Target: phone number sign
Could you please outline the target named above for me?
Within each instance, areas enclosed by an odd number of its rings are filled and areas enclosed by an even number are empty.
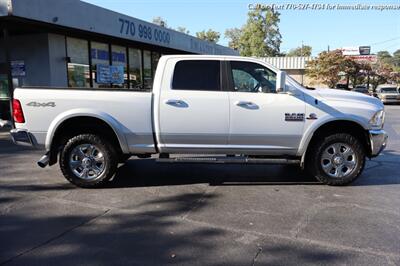
[[[136,23],[128,19],[120,18],[119,17],[118,22],[120,25],[120,34],[127,36],[138,38],[146,41],[150,41],[162,44],[170,44],[170,33],[164,30],[147,25],[140,23]]]

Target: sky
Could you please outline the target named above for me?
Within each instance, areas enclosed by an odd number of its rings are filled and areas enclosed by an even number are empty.
[[[175,28],[182,26],[187,28],[191,35],[203,30],[212,29],[221,33],[220,45],[227,45],[228,41],[223,34],[226,29],[237,27],[239,28],[246,23],[249,4],[285,5],[285,9],[278,10],[281,13],[279,27],[282,37],[281,52],[286,52],[303,44],[312,46],[314,56],[322,51],[327,50],[328,46],[332,49],[347,47],[370,45],[372,54],[382,50],[386,50],[392,53],[400,48],[400,0],[378,1],[342,1],[338,0],[326,1],[278,1],[228,0],[210,0],[194,1],[174,0],[170,1],[152,0],[85,0],[87,2],[121,13],[150,22],[155,17],[159,16],[166,20],[168,27]],[[328,3],[331,7],[338,4],[355,5],[359,4],[373,6],[395,5],[397,10],[327,10]],[[325,10],[313,10],[311,5],[307,10],[298,10],[288,9],[288,4],[294,6],[307,3],[320,5],[325,4]]]

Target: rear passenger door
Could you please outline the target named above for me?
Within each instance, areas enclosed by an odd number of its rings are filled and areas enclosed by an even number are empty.
[[[221,67],[221,61],[217,60],[189,60],[191,59],[179,60],[175,59],[173,70],[171,81],[162,83],[170,86],[161,88],[160,96],[159,119],[161,144],[160,144],[162,152],[172,152],[176,149],[186,149],[195,151],[202,150],[218,149],[227,144],[229,129],[229,105],[228,92],[223,90],[222,74]]]

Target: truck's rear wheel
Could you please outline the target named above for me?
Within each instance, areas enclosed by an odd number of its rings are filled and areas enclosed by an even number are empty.
[[[117,152],[109,142],[103,137],[91,134],[81,134],[70,139],[62,150],[60,158],[60,167],[63,174],[67,180],[77,186],[87,188],[99,187],[111,179],[115,173],[117,168],[118,160]]]
[[[315,142],[308,152],[306,164],[307,170],[320,181],[328,185],[345,185],[354,181],[361,173],[365,164],[365,150],[360,140],[350,134],[342,133],[337,133],[320,139]]]

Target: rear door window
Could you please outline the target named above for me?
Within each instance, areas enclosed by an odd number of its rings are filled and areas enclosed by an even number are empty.
[[[221,78],[220,61],[216,60],[184,60],[176,63],[173,76],[172,89],[177,90],[187,90],[210,91],[221,91]]]

